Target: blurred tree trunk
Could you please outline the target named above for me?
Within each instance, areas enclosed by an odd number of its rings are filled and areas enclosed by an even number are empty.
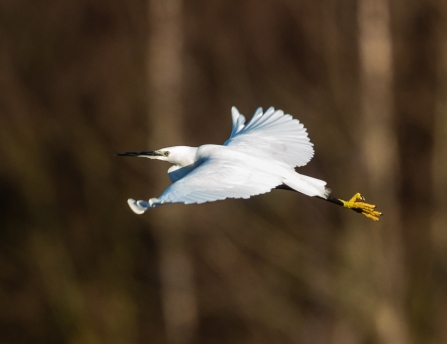
[[[362,158],[366,167],[366,178],[369,182],[369,198],[378,203],[380,210],[386,213],[385,217],[378,223],[369,223],[368,229],[371,230],[374,259],[371,263],[374,277],[374,288],[377,294],[372,316],[375,320],[375,330],[380,343],[404,343],[408,342],[407,330],[403,316],[403,262],[402,257],[400,216],[397,200],[399,171],[397,165],[398,157],[397,138],[393,124],[393,109],[392,86],[393,79],[392,66],[392,52],[393,48],[390,24],[390,9],[388,0],[360,0],[358,8],[360,63],[362,127],[363,141]]]
[[[150,35],[148,58],[149,88],[149,147],[156,149],[171,145],[180,145],[182,141],[182,81],[183,77],[182,58],[182,0],[149,0],[149,9]],[[152,225],[158,238],[162,304],[164,315],[165,329],[168,343],[188,343],[194,335],[197,322],[197,305],[193,280],[193,267],[186,246],[184,238],[185,220],[186,214],[183,206],[161,207],[152,212],[148,220]]]

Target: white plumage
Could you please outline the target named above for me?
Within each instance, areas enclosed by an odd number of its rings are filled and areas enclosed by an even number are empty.
[[[306,195],[327,198],[328,194],[325,181],[298,174],[294,168],[308,163],[314,155],[313,146],[309,139],[305,128],[298,120],[280,110],[270,107],[264,114],[260,107],[249,122],[245,125],[245,117],[233,106],[232,117],[233,123],[231,137],[222,145],[205,145],[198,147],[188,147],[184,146],[164,148],[156,151],[120,153],[124,156],[137,156],[166,161],[174,165],[168,171],[172,183],[159,198],[152,198],[148,201],[128,199],[128,204],[135,213],[143,214],[148,208],[170,203],[201,203],[229,198],[248,198],[252,196],[265,193],[283,184]]]
[[[231,147],[257,157],[275,161],[289,167],[302,166],[306,165],[311,159],[314,153],[313,146],[308,137],[307,132],[303,125],[297,119],[293,119],[291,115],[286,114],[281,110],[275,110],[272,106],[263,114],[262,108],[258,108],[248,124],[244,126],[245,118],[234,106],[232,109],[233,129],[229,140],[224,143],[225,146]]]

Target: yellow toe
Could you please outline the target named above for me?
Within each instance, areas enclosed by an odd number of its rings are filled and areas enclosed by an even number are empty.
[[[357,193],[348,201],[346,201],[340,200],[346,208],[352,209],[357,212],[358,212],[375,221],[379,221],[379,217],[383,214],[380,212],[375,210],[376,206],[365,202],[365,198],[359,193]]]

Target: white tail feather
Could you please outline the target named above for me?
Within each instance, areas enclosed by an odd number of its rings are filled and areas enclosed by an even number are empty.
[[[326,182],[318,179],[296,173],[294,175],[284,179],[283,183],[287,185],[293,189],[306,195],[314,197],[315,196],[326,198],[328,194],[325,186]]]

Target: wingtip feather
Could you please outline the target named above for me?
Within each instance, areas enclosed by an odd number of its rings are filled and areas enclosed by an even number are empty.
[[[137,201],[131,198],[130,197],[127,202],[131,210],[135,213],[139,215],[145,213],[148,208],[148,207],[143,206],[141,203],[141,201]]]

